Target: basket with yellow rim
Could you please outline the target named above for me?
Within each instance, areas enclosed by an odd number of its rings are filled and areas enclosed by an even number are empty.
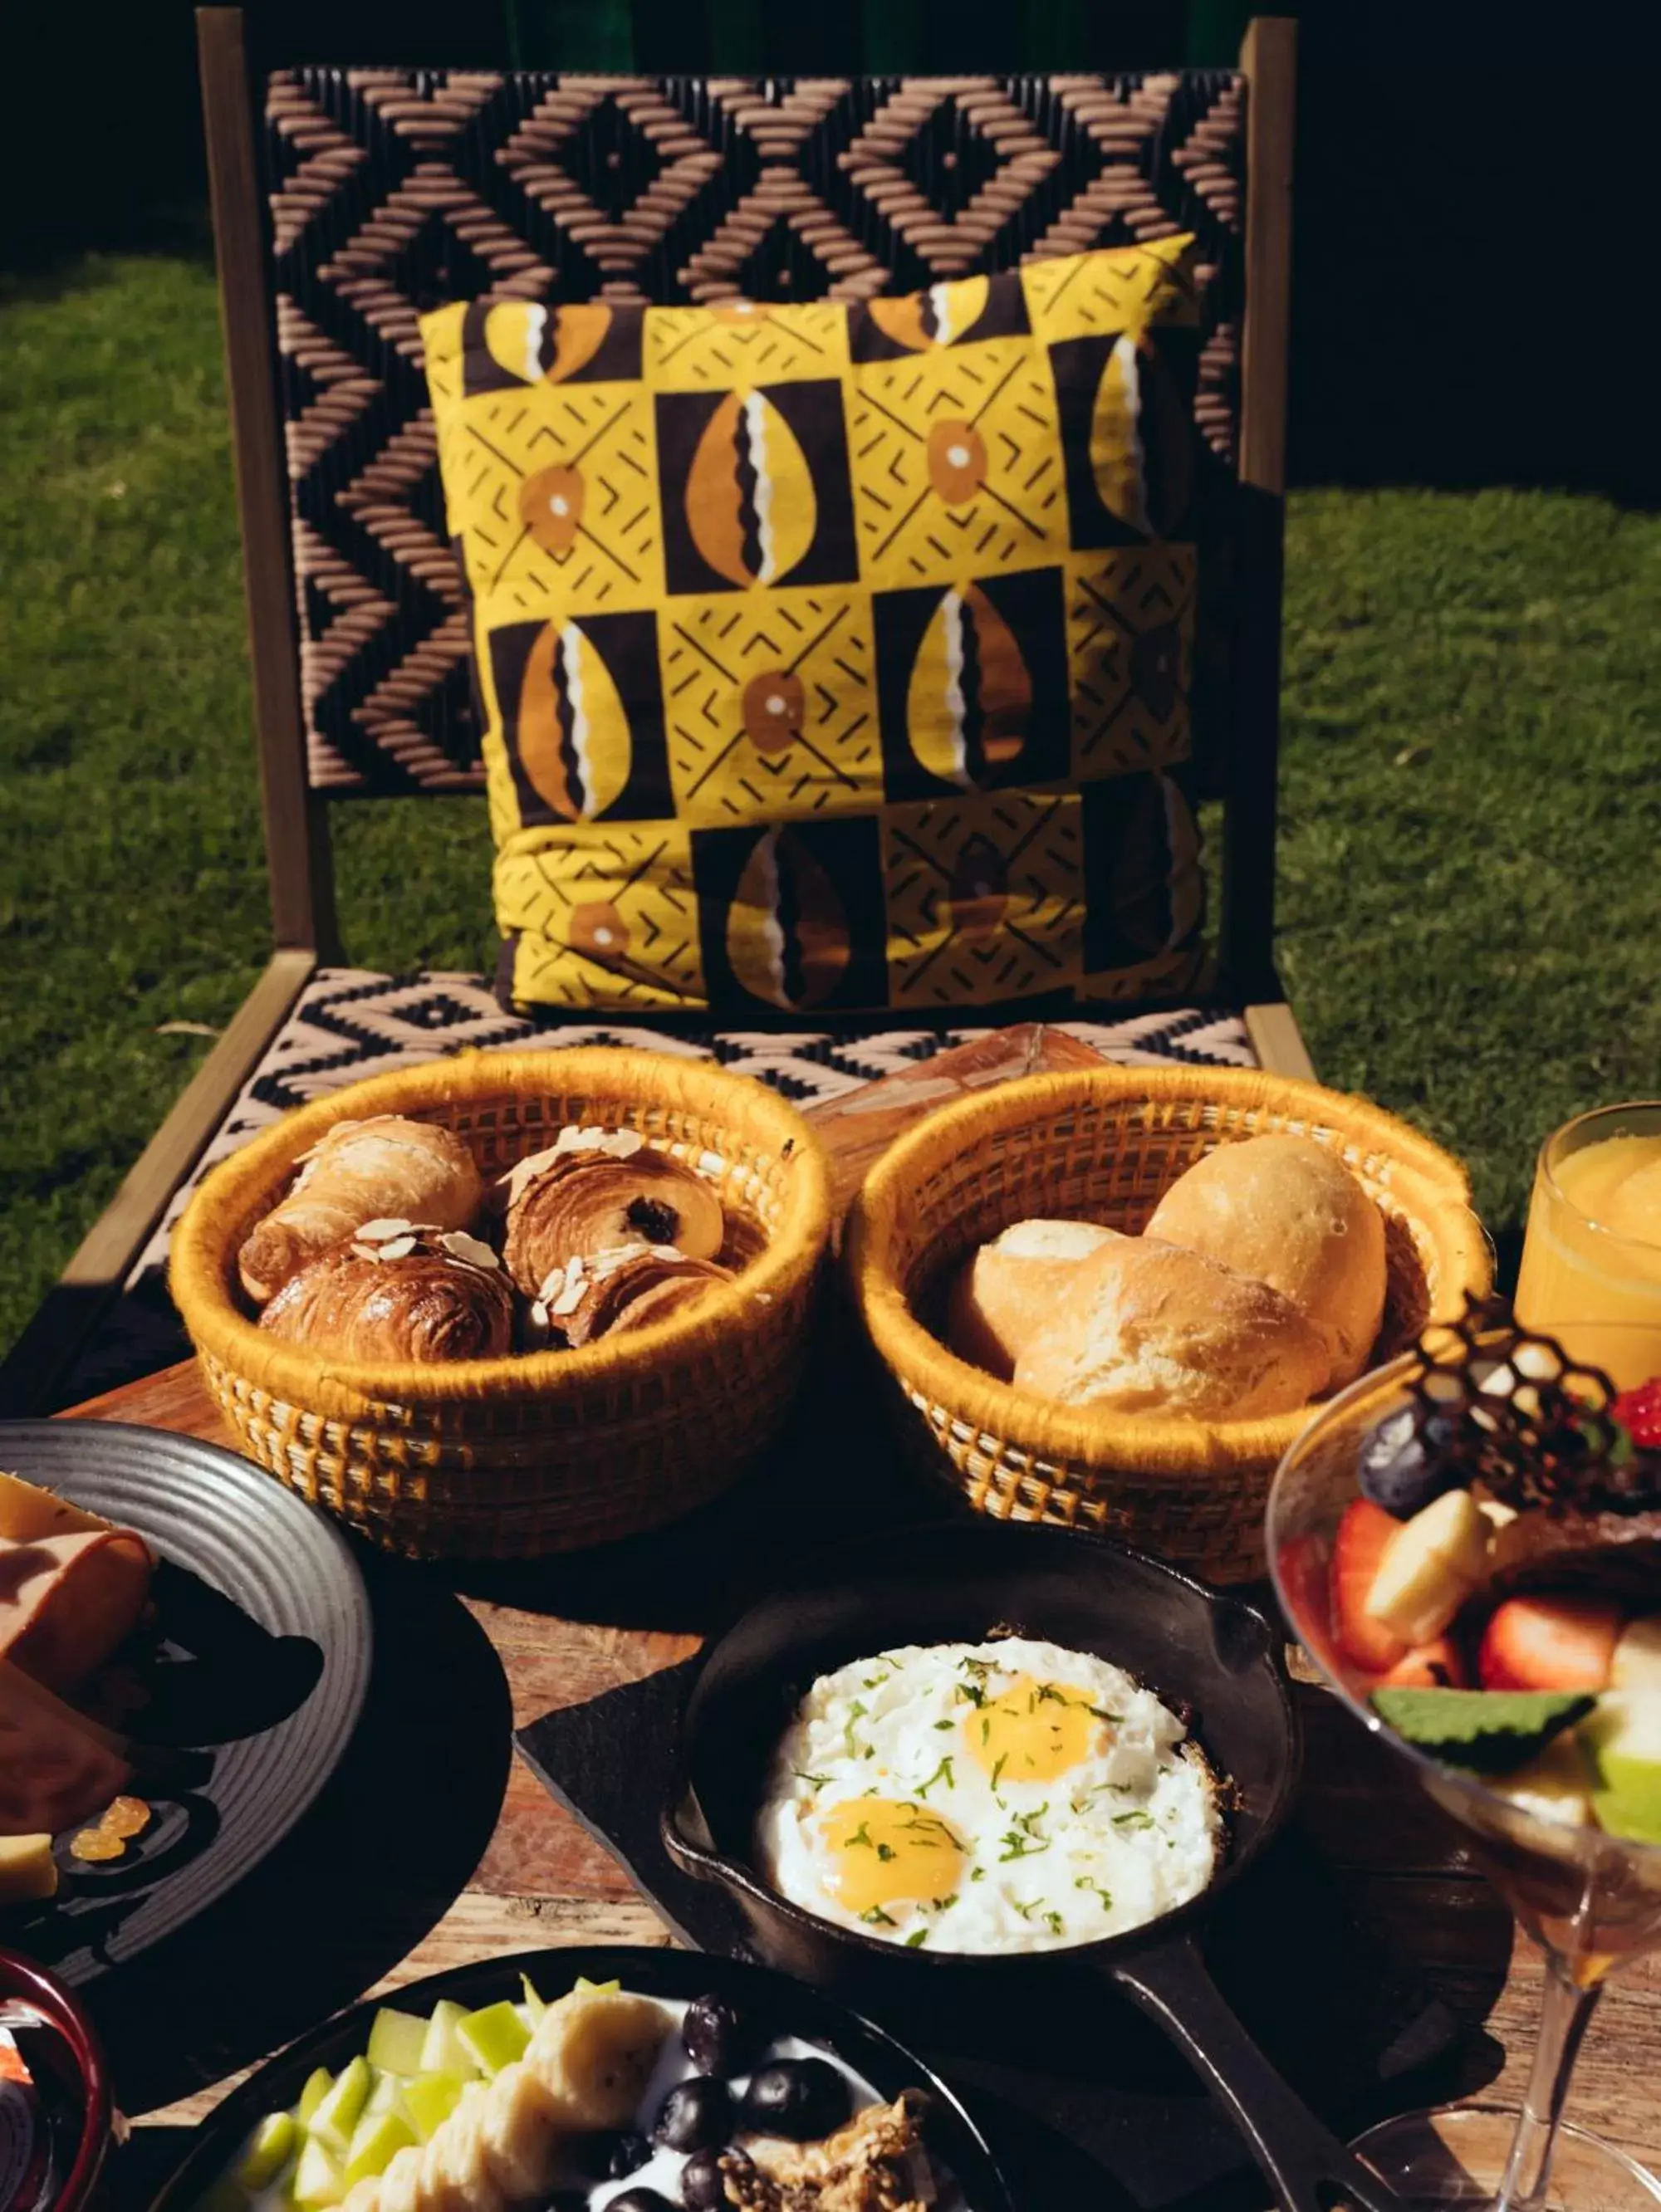
[[[1238,1422],[1132,1417],[1050,1404],[956,1358],[928,1325],[952,1268],[977,1246],[1014,1222],[1034,1216],[1083,1218],[1137,1234],[1167,1188],[1199,1158],[1219,1146],[1265,1133],[1296,1132],[1334,1149],[1381,1209],[1385,1219],[1389,1291],[1377,1358],[1385,1358],[1491,1283],[1491,1254],[1460,1165],[1429,1139],[1370,1103],[1308,1083],[1250,1072],[1197,1067],[1150,1071],[1107,1067],[1025,1079],[941,1109],[895,1142],[867,1177],[850,1223],[848,1260],[863,1320],[893,1382],[892,1411],[916,1459],[957,1486],[977,1510],[999,1518],[1055,1521],[1109,1532],[1217,1580],[1244,1579],[1262,1572],[1262,1519],[1271,1473],[1310,1417],[1308,1410]]]
[[[647,1050],[577,1048],[470,1054],[361,1082],[293,1113],[216,1169],[195,1194],[174,1236],[169,1281],[212,1392],[250,1458],[386,1548],[412,1556],[518,1557],[571,1550],[672,1521],[727,1487],[777,1435],[801,1374],[807,1310],[830,1228],[829,1176],[823,1146],[795,1109],[761,1085],[707,1065]],[[252,1322],[237,1290],[236,1256],[247,1233],[285,1192],[298,1159],[337,1122],[392,1113],[441,1124],[465,1141],[487,1180],[548,1146],[567,1125],[630,1128],[715,1179],[726,1209],[746,1223],[760,1249],[733,1283],[717,1285],[691,1309],[608,1342],[443,1365],[367,1366],[275,1340]]]

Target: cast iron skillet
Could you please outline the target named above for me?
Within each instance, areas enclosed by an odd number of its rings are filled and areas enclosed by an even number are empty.
[[[1286,1815],[1299,1774],[1300,1739],[1273,1630],[1254,1608],[1106,1540],[1044,1526],[984,1523],[890,1534],[821,1557],[811,1574],[754,1607],[709,1652],[689,1698],[662,1837],[672,1857],[688,1875],[723,1886],[740,1905],[761,1955],[806,1980],[873,2001],[920,1993],[924,1977],[956,2002],[1032,2017],[1059,1974],[1086,1971],[1109,1977],[1177,2045],[1229,2112],[1287,2212],[1323,2212],[1335,2190],[1363,2212],[1390,2212],[1398,2202],[1319,2122],[1275,2072],[1216,1990],[1200,1958],[1195,1932],[1222,1894],[1247,1873]],[[750,1840],[771,1755],[803,1692],[816,1675],[899,1644],[980,1640],[1000,1623],[1121,1665],[1165,1698],[1190,1705],[1194,1734],[1237,1792],[1227,1859],[1203,1895],[1141,1929],[1059,1952],[989,1956],[898,1948],[809,1914],[770,1889],[750,1862]]]

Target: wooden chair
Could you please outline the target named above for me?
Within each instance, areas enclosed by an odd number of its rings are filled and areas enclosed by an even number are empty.
[[[240,10],[204,8],[198,23],[245,566],[274,946],[266,970],[0,1370],[0,1411],[61,1403],[76,1347],[148,1261],[195,1173],[282,1101],[283,1068],[313,1090],[360,1072],[350,1046],[405,1051],[522,1039],[531,1026],[499,1013],[476,978],[402,983],[339,968],[328,817],[336,799],[479,787],[465,669],[466,621],[445,538],[415,326],[419,308],[484,291],[627,298],[863,296],[1053,253],[1194,228],[1210,270],[1196,420],[1237,479],[1220,562],[1227,596],[1202,618],[1194,700],[1196,753],[1207,794],[1222,802],[1223,847],[1214,1000],[1120,1030],[1121,1045],[1313,1073],[1273,968],[1273,897],[1294,53],[1289,20],[1252,21],[1235,70],[1116,76],[756,81],[252,67]],[[797,1089],[829,1065],[851,1080],[886,1064],[867,1042],[819,1042],[795,1063]],[[80,1368],[77,1393],[112,1378]]]

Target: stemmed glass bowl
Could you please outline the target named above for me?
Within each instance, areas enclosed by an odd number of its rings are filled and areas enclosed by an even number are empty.
[[[1496,2212],[1530,2212],[1560,2203],[1573,2212],[1661,2208],[1661,2185],[1622,2152],[1561,2121],[1579,2046],[1610,1974],[1661,1944],[1661,1846],[1623,1840],[1597,1827],[1546,1819],[1506,1798],[1475,1774],[1443,1765],[1392,1731],[1366,1702],[1370,1680],[1345,1660],[1312,1594],[1323,1587],[1323,1570],[1340,1516],[1360,1492],[1358,1469],[1363,1445],[1379,1421],[1415,1403],[1412,1385],[1427,1370],[1417,1352],[1369,1374],[1323,1407],[1283,1460],[1272,1487],[1267,1517],[1267,1550],[1281,1609],[1327,1687],[1410,1766],[1422,1788],[1463,1827],[1474,1856],[1546,1957],[1544,1997],[1536,2053],[1520,2114],[1477,2104],[1406,2116],[1370,2130],[1354,2148],[1411,2204],[1491,2204]],[[1661,1329],[1646,1328],[1653,1353],[1628,1346],[1628,1358],[1661,1373]],[[1661,1579],[1656,1582],[1652,1604],[1661,1613]]]

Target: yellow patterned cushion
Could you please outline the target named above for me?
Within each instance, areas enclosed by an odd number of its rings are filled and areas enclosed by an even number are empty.
[[[1190,416],[1196,319],[1189,239],[1053,260],[873,302],[663,308],[484,301],[443,308],[421,325],[448,514],[471,602],[508,997],[515,1004],[760,1012],[965,1007],[1062,994],[1120,1000],[1177,994],[1201,963],[1199,847],[1183,787],[1196,583],[1192,524],[1199,453]]]

